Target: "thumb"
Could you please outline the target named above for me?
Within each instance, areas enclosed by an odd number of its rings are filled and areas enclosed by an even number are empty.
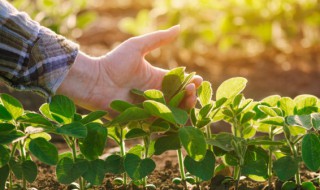
[[[173,41],[178,35],[180,31],[180,25],[176,25],[166,30],[161,30],[150,33],[136,37],[133,38],[133,41],[134,39],[136,45],[140,48],[143,54],[144,55],[157,48],[161,46],[169,43]]]

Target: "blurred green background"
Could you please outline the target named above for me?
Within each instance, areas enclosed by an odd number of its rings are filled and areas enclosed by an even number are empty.
[[[320,0],[182,0],[69,0],[9,0],[13,5],[21,11],[25,11],[36,21],[58,33],[78,42],[81,46],[81,50],[89,54],[99,56],[108,52],[117,45],[130,37],[161,29],[165,29],[177,24],[181,25],[181,34],[175,42],[151,53],[147,58],[154,65],[165,68],[170,68],[178,66],[186,66],[188,72],[195,71],[217,87],[221,81],[234,76],[242,76],[249,79],[249,84],[245,93],[251,98],[260,98],[272,94],[291,96],[304,93],[308,93],[320,96],[319,82],[320,78]],[[23,93],[20,97],[32,101],[29,95],[25,98]]]

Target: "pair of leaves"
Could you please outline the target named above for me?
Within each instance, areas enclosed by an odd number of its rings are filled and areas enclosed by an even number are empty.
[[[125,155],[124,162],[124,168],[127,173],[131,179],[135,180],[139,180],[147,176],[155,169],[156,165],[154,161],[152,159],[148,158],[142,159],[138,156],[134,154],[129,153]]]
[[[311,113],[313,114],[303,115],[294,115],[286,117],[286,123],[291,126],[299,126],[304,128],[308,130],[312,129],[312,128],[316,130],[320,130],[320,113]]]
[[[32,161],[31,160],[27,160],[21,163],[14,161],[16,160],[11,160],[10,163],[10,167],[15,175],[17,179],[21,179],[23,178],[27,180],[27,181],[31,183],[36,179],[38,172],[37,173],[37,168],[36,164]]]

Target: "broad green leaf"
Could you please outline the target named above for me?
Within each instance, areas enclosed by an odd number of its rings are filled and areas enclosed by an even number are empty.
[[[138,144],[134,146],[129,149],[128,153],[134,154],[140,157],[141,158],[142,158],[142,154],[144,150],[144,146],[140,144]]]
[[[95,111],[90,113],[80,120],[80,121],[82,124],[86,124],[94,121],[101,118],[106,115],[107,115],[107,112],[106,111],[98,110],[99,111]]]
[[[148,101],[144,101],[143,104],[144,107],[151,115],[159,117],[171,123],[176,123],[175,118],[171,110],[165,105],[161,103],[151,100],[146,100]]]
[[[165,99],[170,100],[177,92],[181,86],[184,80],[184,76],[185,68],[183,67],[179,67],[169,71],[164,77],[162,83],[162,92],[164,93]]]
[[[160,155],[164,152],[168,150],[179,150],[177,149],[181,148],[180,141],[178,134],[174,133],[166,136],[159,137],[156,141],[154,146],[155,152],[154,154],[156,155]]]
[[[14,119],[16,119],[23,114],[24,111],[23,108],[22,104],[16,99],[13,97],[7,94],[2,94],[0,95],[2,103],[6,109],[11,115]]]
[[[213,91],[212,93],[211,83],[207,81],[203,81],[199,87],[197,91],[199,99],[201,106],[204,106],[210,103],[210,100],[211,102]]]
[[[249,139],[255,136],[256,132],[255,126],[254,128],[253,126],[248,124],[249,125],[247,125],[243,128],[242,133],[244,139]]]
[[[174,117],[174,119],[177,124],[184,125],[187,123],[188,119],[188,113],[185,111],[179,108],[174,107],[170,107],[170,111],[171,110]]]
[[[41,138],[37,138],[30,141],[29,145],[29,149],[32,154],[42,162],[47,164],[50,165],[56,165],[56,164],[58,161],[58,151],[55,145],[54,145],[43,138],[39,137]]]
[[[124,161],[124,166],[125,170],[131,179],[135,180],[139,180],[147,176],[154,170],[156,166],[155,162],[151,159],[150,158],[140,159],[137,155],[133,154],[126,154]]]
[[[187,127],[183,127],[179,129],[179,137],[182,145],[186,151],[189,156],[196,161],[200,161],[201,160],[205,157],[206,151],[206,143],[204,135],[200,129],[194,127],[188,126]]]
[[[193,160],[190,156],[186,156],[184,161],[184,165],[189,173],[196,176],[205,181],[206,181],[210,180],[213,176],[214,175],[215,163],[215,157],[212,151],[208,150],[207,151],[205,157],[201,161],[197,161]]]
[[[286,123],[291,126],[299,126],[304,128],[308,130],[309,130],[313,127],[312,122],[311,115],[292,115],[287,117],[286,118]]]
[[[44,116],[52,121],[56,121],[55,120],[50,111],[49,104],[47,103],[45,103],[41,105],[39,109],[39,110],[43,116]]]
[[[234,113],[228,108],[226,108],[222,110],[222,113],[226,116],[232,118],[234,117]]]
[[[228,152],[233,150],[233,148],[231,144],[231,142],[234,138],[233,134],[222,132],[218,134],[213,136],[213,138],[209,139],[207,139],[207,144],[215,146],[220,148]]]
[[[233,151],[231,152],[227,152],[222,158],[224,163],[229,166],[235,166],[239,165],[239,161],[235,152]]]
[[[3,145],[0,145],[0,168],[1,168],[8,164],[10,159],[10,150],[7,146]]]
[[[243,91],[246,86],[247,80],[247,79],[240,77],[234,77],[236,78],[232,78],[225,81],[218,87],[216,94],[216,100],[218,100],[222,98],[226,98],[228,99],[226,103],[225,104],[229,103],[231,102],[233,97],[234,97]]]
[[[136,95],[144,97],[142,96],[144,96],[144,92],[138,89],[137,89],[133,88],[135,89],[130,90],[130,92]]]
[[[144,97],[149,100],[152,100],[165,104],[165,101],[164,96],[162,92],[158,90],[154,90],[155,89],[151,90],[148,90],[144,91]]]
[[[75,181],[82,176],[83,173],[87,170],[89,166],[88,160],[78,159],[74,162],[71,158],[65,157],[58,162],[58,163],[56,167],[56,175],[59,182],[63,184],[69,184]]]
[[[284,124],[284,118],[282,117],[277,116],[275,117],[271,117],[264,119],[260,120],[260,123],[272,125],[279,126],[283,126]]]
[[[174,107],[178,107],[182,101],[185,96],[186,92],[187,91],[183,90],[177,93],[177,94],[173,96],[169,103],[169,106]]]
[[[22,137],[26,135],[23,132],[14,130],[15,131],[12,131],[8,134],[4,135],[0,135],[0,144],[8,144],[12,142],[17,139]]]
[[[74,123],[67,124],[60,127],[56,129],[56,131],[58,134],[65,135],[76,138],[85,138],[87,135],[87,129],[82,123],[78,122],[72,122]]]
[[[105,174],[105,163],[103,160],[97,159],[96,160],[90,161],[89,162],[87,170],[82,174],[83,178],[91,184],[94,185],[101,185],[103,181]]]
[[[23,115],[17,119],[20,123],[24,123],[32,125],[33,127],[37,127],[37,126],[41,127],[45,129],[52,130],[54,129],[52,123],[45,118],[41,115],[36,113],[25,113],[27,114]]]
[[[79,140],[79,147],[81,152],[87,159],[92,160],[98,159],[98,157],[102,155],[105,147],[106,146],[107,138],[108,133],[107,128],[103,127],[101,124],[97,123],[89,123],[85,126],[87,130],[87,136],[83,139]]]
[[[0,167],[0,180],[1,178],[0,183],[0,190],[5,190],[5,186],[7,181],[7,179],[9,175],[10,170],[9,165],[4,165],[6,166]]]
[[[121,113],[115,118],[111,121],[112,124],[117,123],[120,125],[126,124],[127,123],[131,121],[140,120],[146,119],[150,117],[150,114],[145,110],[141,108],[137,107],[130,107]]]
[[[266,103],[268,106],[273,107],[277,106],[278,103],[281,98],[279,95],[272,95],[270,96],[269,96],[261,100],[261,102]]]
[[[298,170],[298,161],[293,158],[289,156],[285,156],[276,160],[273,165],[273,169],[276,175],[282,181],[286,181],[293,177],[295,177],[294,176]]]
[[[244,113],[242,117],[241,118],[241,119],[240,123],[243,124],[244,124],[254,118],[255,114],[255,112],[251,111],[247,111],[249,112]]]
[[[51,101],[49,104],[49,108],[52,116],[57,122],[66,124],[71,123],[75,113],[76,113],[76,109],[75,105],[72,100],[71,101],[68,97],[61,95],[55,95],[57,96],[53,96]]]
[[[109,155],[105,161],[105,172],[108,173],[117,174],[121,174],[125,172],[124,170],[124,166],[123,163],[124,159],[121,156],[117,155],[110,155],[110,157]]]
[[[122,112],[131,107],[135,107],[136,106],[128,102],[121,100],[115,100],[111,102],[110,107],[114,110],[120,112]]]
[[[308,114],[319,111],[318,110],[317,106],[317,101],[318,101],[317,97],[310,95],[298,95],[294,100],[296,104],[295,110],[295,114],[298,115]]]
[[[302,144],[302,158],[305,164],[310,170],[315,171],[315,172],[319,170],[320,166],[320,140],[318,136],[316,134],[310,133],[311,134],[307,134],[303,137]]]
[[[210,125],[211,119],[209,118],[205,118],[201,120],[199,120],[197,121],[196,126],[197,128],[201,128],[207,126],[209,123]]]
[[[264,181],[268,178],[268,155],[266,151],[261,148],[257,147],[253,147],[255,148],[250,148],[246,151],[244,159],[244,163],[242,167],[241,172],[243,175],[247,176],[253,180]]]
[[[0,136],[3,136],[8,134],[14,130],[15,128],[15,126],[11,124],[7,123],[0,123]]]
[[[142,138],[149,135],[147,134],[149,133],[147,133],[143,130],[139,128],[134,128],[129,131],[128,132],[125,136],[126,139],[129,139]]]
[[[260,105],[259,104],[258,109],[263,112],[269,116],[274,117],[278,116],[278,114],[270,107],[262,105]]]
[[[233,100],[232,105],[234,108],[238,108],[241,104],[244,99],[245,101],[244,95],[243,94],[239,94],[235,96]]]
[[[155,120],[151,125],[150,128],[150,132],[153,133],[165,132],[169,130],[170,128],[170,124],[167,122],[160,119]]]
[[[295,182],[291,181],[287,181],[285,182],[284,182],[281,188],[281,190],[296,190],[297,186],[297,184]]]
[[[281,110],[286,114],[284,115],[293,115],[294,109],[296,103],[289,97],[282,97],[279,102],[279,106]]]
[[[311,182],[304,182],[301,184],[302,190],[316,190],[316,186]]]
[[[13,119],[13,118],[9,112],[7,110],[1,103],[0,105],[0,120],[9,121]]]
[[[211,112],[213,108],[213,104],[209,103],[207,104],[201,108],[198,114],[198,120],[203,120],[201,119],[208,118],[210,114],[210,112]]]
[[[27,181],[31,183],[36,179],[37,175],[37,168],[36,164],[32,161],[31,160],[27,160],[21,163],[18,162],[12,159],[11,161],[10,159],[10,167],[12,170],[16,178],[19,179],[25,178]]]

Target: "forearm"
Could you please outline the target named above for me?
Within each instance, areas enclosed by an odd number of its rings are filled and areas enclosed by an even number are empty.
[[[22,90],[30,90],[38,92],[45,96],[52,96],[63,80],[74,61],[78,51],[78,46],[70,41],[46,28],[42,27],[36,22],[31,19],[24,13],[18,11],[7,2],[2,0],[0,0],[0,78],[13,87]]]

